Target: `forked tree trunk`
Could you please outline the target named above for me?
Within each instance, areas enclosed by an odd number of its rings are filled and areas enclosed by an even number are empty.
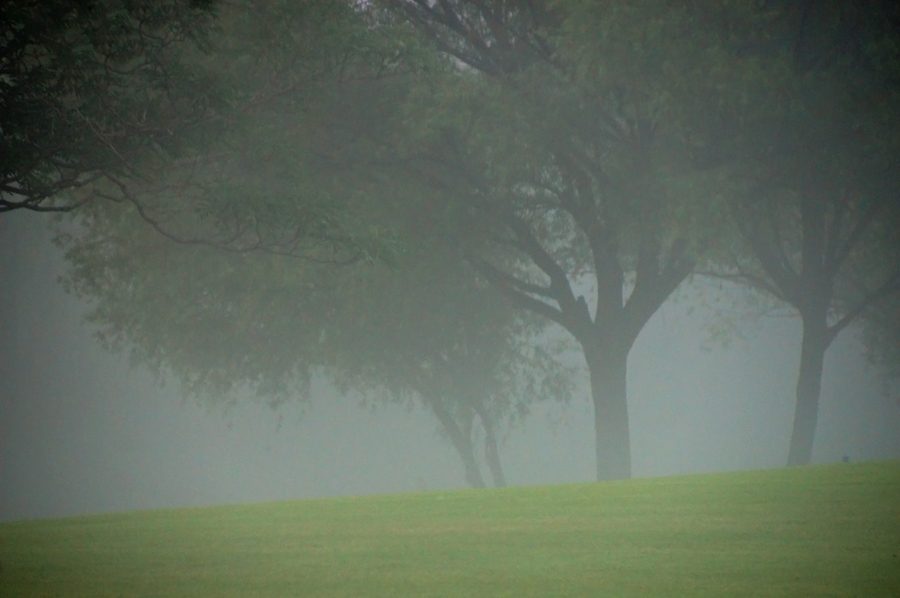
[[[824,356],[829,344],[829,333],[825,313],[821,310],[817,310],[813,313],[802,314],[803,332],[800,366],[796,390],[795,411],[787,465],[810,465],[812,452],[817,422],[817,415],[821,389],[821,380],[823,372]]]
[[[435,414],[444,430],[448,435],[453,445],[464,464],[465,478],[471,488],[485,488],[485,483],[475,455],[470,435],[465,433],[449,412],[447,411],[439,397],[422,394],[423,398]]]
[[[606,347],[599,350],[584,349],[590,376],[591,390],[594,409],[596,468],[598,481],[631,478],[630,440],[626,385],[628,348]]]
[[[493,424],[483,409],[479,407],[475,409],[482,423],[485,433],[485,456],[488,468],[491,474],[493,481],[495,487],[503,487],[506,485],[499,454],[499,448]]]
[[[483,488],[486,486],[473,452],[471,451],[471,447],[467,447],[468,451],[457,446],[458,451],[465,464],[465,478],[470,487],[475,488]]]

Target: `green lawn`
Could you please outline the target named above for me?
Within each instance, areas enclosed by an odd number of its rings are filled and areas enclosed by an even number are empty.
[[[605,597],[628,596],[877,596],[900,597],[900,462],[892,461],[560,486],[410,494],[157,511],[0,524],[0,596],[118,597],[144,596],[237,597],[500,596]]]

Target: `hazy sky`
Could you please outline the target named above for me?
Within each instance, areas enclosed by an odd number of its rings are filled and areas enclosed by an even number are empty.
[[[43,228],[45,217],[33,214],[0,214],[0,521],[139,509],[459,487],[465,486],[461,464],[430,413],[393,407],[369,412],[323,387],[305,413],[290,407],[276,413],[256,404],[242,404],[224,413],[181,401],[173,384],[160,389],[145,371],[130,369],[124,359],[107,354],[93,341],[91,328],[81,321],[86,308],[64,293],[55,280],[65,265]],[[765,321],[729,348],[703,347],[702,309],[687,317],[685,302],[664,305],[640,336],[630,356],[628,385],[634,474],[640,476],[781,466],[787,458],[799,347],[799,324],[792,320]],[[900,457],[900,402],[885,396],[875,371],[866,367],[851,333],[844,333],[828,351],[813,461],[822,462]],[[511,485],[588,481],[594,474],[592,413],[585,393],[568,407],[539,409],[525,425],[511,432],[500,450],[508,481]]]

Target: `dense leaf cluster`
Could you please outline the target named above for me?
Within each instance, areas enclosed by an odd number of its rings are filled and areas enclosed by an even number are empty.
[[[125,0],[93,0],[78,2],[33,0],[0,2],[0,203],[0,212],[23,208],[42,211],[68,210],[85,200],[63,197],[63,191],[82,187],[105,177],[136,176],[146,161],[166,160],[183,152],[193,128],[209,118],[213,103],[208,82],[200,72],[187,70],[180,59],[183,53],[201,50],[212,27],[210,2],[191,0],[161,0],[149,2]]]

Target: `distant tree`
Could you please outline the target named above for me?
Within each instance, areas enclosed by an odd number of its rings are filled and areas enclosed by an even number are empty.
[[[684,78],[703,64],[702,46],[695,44],[688,2],[512,2],[497,0],[385,0],[396,19],[407,21],[456,65],[455,73],[423,95],[425,121],[407,142],[406,160],[431,194],[441,194],[470,225],[463,230],[441,230],[467,249],[470,263],[517,307],[563,327],[579,342],[590,376],[596,438],[597,479],[627,478],[631,475],[630,440],[626,386],[627,360],[632,345],[648,320],[692,270],[699,228],[690,222],[703,214],[706,194],[701,178],[694,178],[681,145],[681,121],[677,112],[679,94],[686,92]]]
[[[0,212],[22,209],[37,211],[70,211],[91,197],[88,193],[74,198],[61,196],[61,192],[81,188],[109,176],[137,176],[149,166],[182,154],[215,110],[209,81],[195,72],[187,76],[182,58],[202,50],[211,29],[212,0],[91,0],[80,2],[60,0],[28,0],[0,3],[0,187]]]
[[[247,392],[275,407],[287,401],[308,401],[313,375],[324,375],[345,392],[356,391],[370,403],[386,401],[420,405],[433,414],[464,465],[466,482],[477,488],[485,485],[476,449],[483,442],[486,463],[495,485],[505,485],[499,446],[504,426],[526,415],[529,405],[537,401],[566,396],[572,380],[550,352],[530,349],[531,336],[541,328],[514,318],[492,288],[479,286],[463,260],[451,250],[401,236],[403,249],[392,266],[362,261],[340,267],[271,252],[229,252],[212,246],[176,244],[147,226],[131,207],[96,202],[77,212],[82,225],[64,241],[71,270],[63,279],[70,291],[95,305],[88,319],[97,326],[99,339],[109,349],[128,352],[133,364],[145,365],[162,378],[173,376],[186,394],[205,402],[231,401]]]
[[[895,2],[814,2],[797,0],[714,8],[706,13],[707,29],[721,35],[722,67],[696,95],[695,145],[691,153],[699,166],[727,168],[741,189],[730,193],[729,205],[737,243],[725,246],[716,274],[751,285],[794,308],[802,320],[803,337],[788,465],[809,464],[812,454],[825,351],[842,330],[900,291],[900,173],[897,168],[900,151],[900,52],[900,12]]]
[[[430,236],[435,210],[431,202],[418,202],[426,212],[416,214],[409,204],[404,211],[405,250],[391,269],[373,265],[343,293],[324,342],[332,376],[344,390],[354,388],[369,397],[387,396],[400,401],[417,402],[435,415],[445,436],[455,448],[464,465],[467,482],[474,487],[485,486],[475,450],[477,443],[484,442],[484,459],[496,487],[506,485],[498,447],[503,424],[510,424],[525,416],[531,404],[544,400],[566,400],[573,386],[572,369],[558,361],[563,345],[546,348],[535,347],[534,336],[544,333],[542,323],[515,316],[495,289],[482,283],[466,262],[462,251]]]
[[[551,353],[532,350],[534,327],[513,317],[493,288],[479,288],[471,272],[454,273],[445,266],[439,269],[419,255],[415,263],[373,276],[357,315],[345,314],[324,342],[329,347],[328,371],[343,390],[355,389],[375,402],[383,397],[421,406],[433,414],[464,465],[466,481],[473,487],[485,486],[476,450],[477,444],[484,443],[484,460],[495,486],[506,485],[499,450],[502,428],[526,415],[531,403],[566,396],[572,381]],[[344,301],[344,309],[357,310],[357,301]],[[350,324],[342,333],[335,328]]]
[[[504,484],[499,455],[500,426],[522,414],[529,401],[546,398],[569,383],[546,353],[524,350],[518,340],[535,328],[513,318],[476,280],[456,249],[423,229],[423,220],[442,213],[438,201],[410,194],[396,172],[386,171],[382,156],[400,129],[404,98],[430,58],[416,55],[414,40],[405,40],[402,31],[373,27],[347,3],[324,1],[312,3],[273,3],[251,10],[240,5],[222,11],[220,23],[235,34],[222,37],[203,67],[235,86],[234,97],[246,107],[233,128],[215,139],[198,154],[175,162],[159,182],[127,181],[110,189],[127,201],[90,203],[61,223],[59,241],[65,247],[71,269],[64,278],[69,290],[95,305],[90,317],[106,347],[128,351],[133,361],[179,380],[185,392],[206,401],[229,400],[246,391],[272,404],[309,398],[311,377],[321,371],[346,390],[356,389],[369,399],[418,401],[434,414],[463,461],[468,484],[485,485],[475,453],[476,419],[483,431],[486,459],[495,484]],[[90,192],[106,194],[108,187],[98,183]]]

